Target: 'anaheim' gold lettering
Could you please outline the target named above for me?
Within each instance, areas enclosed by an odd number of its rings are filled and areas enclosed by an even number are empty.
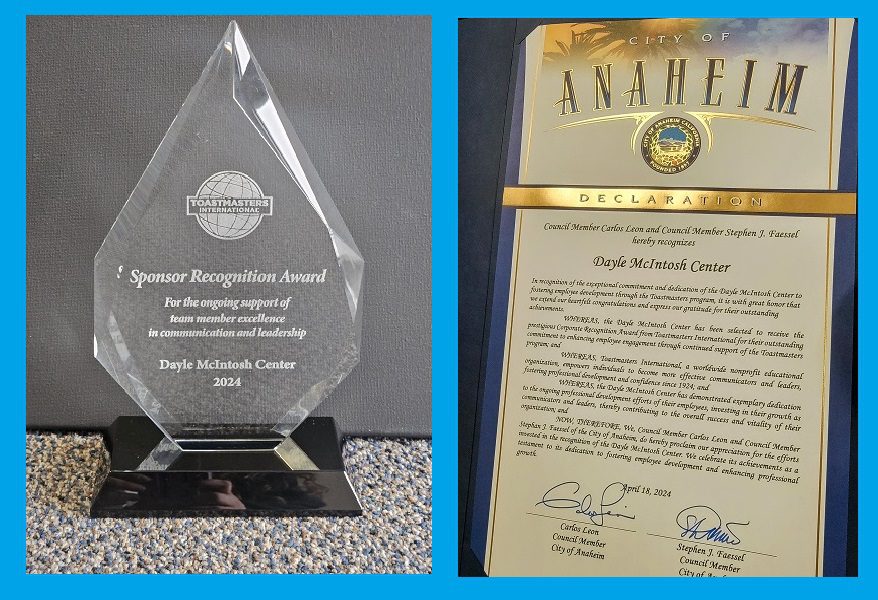
[[[770,95],[764,110],[789,115],[795,115],[807,65],[778,62]],[[666,58],[666,69],[664,106],[686,105],[686,79],[689,57]],[[722,105],[724,96],[720,81],[725,79],[726,57],[708,57],[706,61],[705,75],[701,80],[704,85],[704,94],[699,105],[717,107]],[[645,60],[635,60],[630,88],[622,92],[628,108],[649,107],[646,73],[648,66]],[[612,63],[593,65],[594,100],[594,111],[612,109]],[[581,112],[577,99],[573,69],[562,70],[562,97],[554,103],[561,106],[560,117]],[[758,61],[754,59],[745,59],[738,108],[750,109],[750,97]]]
[[[556,102],[555,105],[562,104],[561,108],[560,117],[569,114],[574,114],[580,112],[576,100],[572,77],[573,69],[563,71],[563,76],[562,95],[561,99]]]

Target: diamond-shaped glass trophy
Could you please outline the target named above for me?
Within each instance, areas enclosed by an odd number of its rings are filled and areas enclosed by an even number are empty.
[[[335,421],[308,415],[358,363],[361,326],[363,258],[235,22],[231,23],[94,258],[94,351],[96,358],[149,417],[118,417],[108,436],[111,458],[110,472],[92,504],[92,515],[196,513],[215,510],[230,513],[305,513],[358,514],[361,508],[344,469]]]

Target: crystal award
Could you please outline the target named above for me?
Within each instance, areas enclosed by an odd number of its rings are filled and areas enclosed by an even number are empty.
[[[363,258],[235,21],[231,23],[96,254],[94,268],[94,355],[148,417],[120,417],[113,423],[108,440],[111,452],[110,472],[92,504],[92,515],[187,513],[208,511],[357,514],[361,507],[344,470],[334,420],[308,416],[358,363],[362,312]]]

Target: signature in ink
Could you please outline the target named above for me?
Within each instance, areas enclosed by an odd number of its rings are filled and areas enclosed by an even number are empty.
[[[734,528],[748,526],[750,522],[730,522],[724,523],[717,511],[710,507],[703,505],[696,505],[681,510],[676,517],[676,522],[681,530],[681,538],[713,542],[731,545],[739,545],[741,541]]]
[[[601,494],[598,506],[593,508],[594,500],[592,494],[588,493],[579,498],[581,487],[578,482],[570,481],[555,485],[544,493],[540,502],[534,505],[553,509],[574,510],[575,514],[581,514],[587,516],[593,524],[600,526],[604,524],[604,517],[611,517],[635,520],[635,515],[626,514],[610,508],[620,503],[624,497],[627,489],[626,485],[620,482],[615,482],[608,485]]]

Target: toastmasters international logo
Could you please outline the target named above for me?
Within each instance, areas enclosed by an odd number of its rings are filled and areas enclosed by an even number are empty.
[[[273,201],[272,196],[265,196],[256,182],[246,174],[238,171],[222,171],[212,175],[200,185],[196,195],[186,197],[187,209],[186,214],[196,216],[199,224],[204,231],[216,238],[226,240],[240,239],[253,232],[259,225],[263,217],[272,215]]]

